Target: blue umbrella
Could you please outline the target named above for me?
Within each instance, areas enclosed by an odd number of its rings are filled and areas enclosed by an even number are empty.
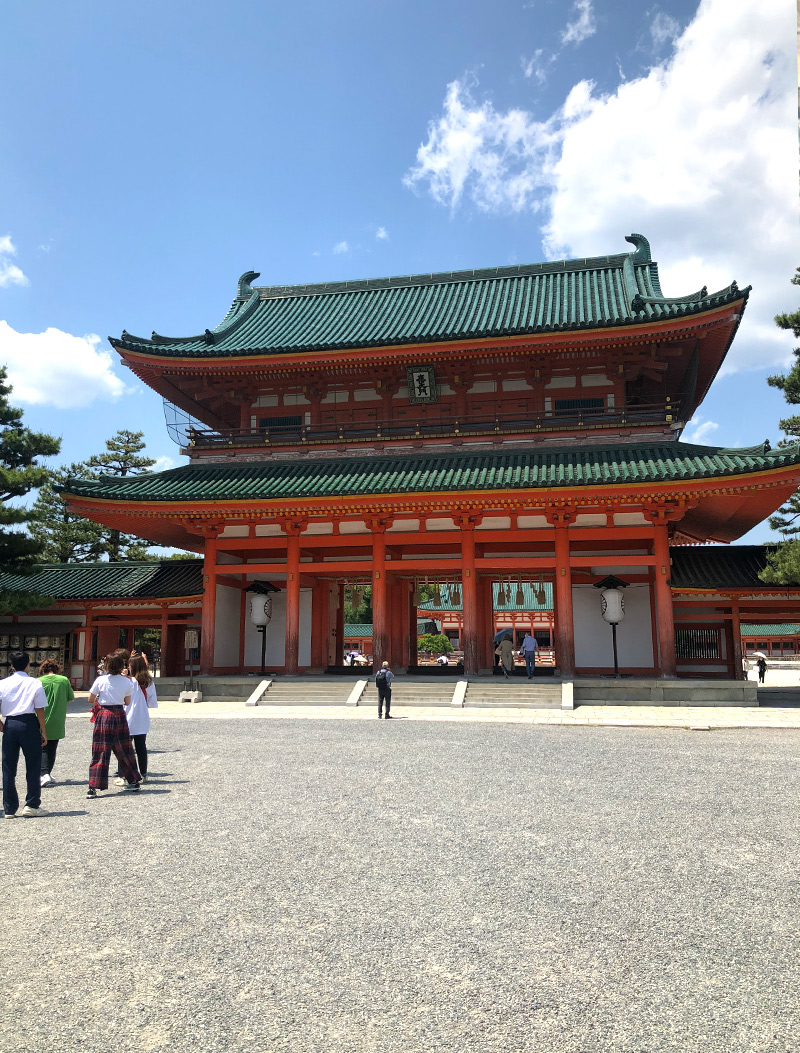
[[[495,645],[499,644],[503,639],[508,639],[513,640],[513,631],[510,629],[502,629],[495,635],[494,640]]]

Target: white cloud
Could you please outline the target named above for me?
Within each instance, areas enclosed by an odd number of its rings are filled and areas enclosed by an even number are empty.
[[[548,67],[554,63],[558,54],[551,54],[547,56],[542,48],[536,50],[530,58],[521,58],[521,65],[523,76],[527,79],[534,78],[540,84],[544,84],[547,77]]]
[[[334,246],[332,250],[334,254],[343,254],[349,252],[349,246],[347,241],[343,240],[338,243]]]
[[[597,29],[591,0],[574,0],[573,7],[573,12],[576,17],[567,24],[561,35],[561,44],[579,44],[596,33]]]
[[[0,364],[7,367],[9,381],[13,387],[11,399],[14,404],[49,405],[62,409],[80,409],[100,399],[117,399],[125,392],[125,384],[114,372],[111,352],[99,348],[100,337],[94,334],[78,337],[54,328],[49,328],[41,333],[19,333],[4,321],[0,321]]]
[[[385,227],[382,226],[377,229],[376,234],[376,239],[381,240],[388,240],[389,236],[387,231]]]
[[[156,458],[155,465],[149,470],[154,473],[166,471],[175,467],[177,462],[171,457],[167,455],[163,455]]]
[[[28,279],[19,267],[10,262],[10,257],[16,256],[16,249],[9,235],[0,236],[0,287],[5,287],[11,285],[18,285],[22,286],[30,284]]]
[[[702,445],[707,444],[709,436],[719,429],[719,424],[711,420],[705,420],[699,415],[688,423],[681,437],[681,441],[694,444]]]
[[[680,23],[673,17],[660,10],[656,10],[651,20],[649,29],[652,43],[656,50],[660,50],[667,44],[673,44],[678,38],[680,34]]]
[[[791,355],[792,339],[773,325],[774,314],[791,308],[796,300],[789,282],[797,265],[796,82],[793,66],[794,12],[785,0],[764,0],[756,7],[748,0],[701,0],[696,16],[678,38],[668,60],[604,96],[587,80],[574,85],[561,107],[542,122],[520,108],[499,112],[489,100],[475,101],[465,80],[448,85],[442,116],[428,127],[428,136],[404,182],[454,209],[467,199],[482,211],[504,213],[541,211],[545,251],[550,258],[592,256],[628,250],[621,237],[634,230],[648,236],[658,261],[665,295],[680,297],[706,284],[714,292],[734,279],[755,287],[725,370],[783,366]]]

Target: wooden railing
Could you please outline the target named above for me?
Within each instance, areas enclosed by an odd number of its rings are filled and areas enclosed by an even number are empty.
[[[192,425],[170,424],[168,429],[177,443],[190,448],[289,446],[425,438],[523,434],[583,430],[599,430],[618,427],[672,424],[679,414],[674,403],[653,404],[562,412],[529,416],[524,413],[501,413],[471,416],[461,419],[449,412],[431,413],[430,409],[418,419],[386,422],[341,420],[335,423],[276,425],[271,427],[218,430]]]

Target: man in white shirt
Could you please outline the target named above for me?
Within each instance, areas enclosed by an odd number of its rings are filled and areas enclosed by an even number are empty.
[[[19,798],[16,787],[16,777],[20,749],[26,757],[26,802],[20,816],[27,818],[47,815],[46,809],[41,808],[41,748],[47,743],[44,716],[47,700],[41,683],[28,675],[29,657],[26,653],[13,653],[10,659],[14,672],[0,682],[0,731],[2,735],[2,774],[4,818],[16,818],[19,806]]]

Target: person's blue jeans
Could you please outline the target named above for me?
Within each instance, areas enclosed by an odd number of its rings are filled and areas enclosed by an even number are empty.
[[[529,651],[524,649],[524,655],[525,659],[527,676],[531,677],[535,675],[535,660],[536,650]]]
[[[15,814],[19,807],[19,798],[16,787],[16,778],[20,749],[25,757],[26,769],[26,805],[37,809],[41,802],[41,730],[37,717],[33,714],[23,714],[4,718],[5,730],[2,736],[2,763],[3,807],[6,814]]]

